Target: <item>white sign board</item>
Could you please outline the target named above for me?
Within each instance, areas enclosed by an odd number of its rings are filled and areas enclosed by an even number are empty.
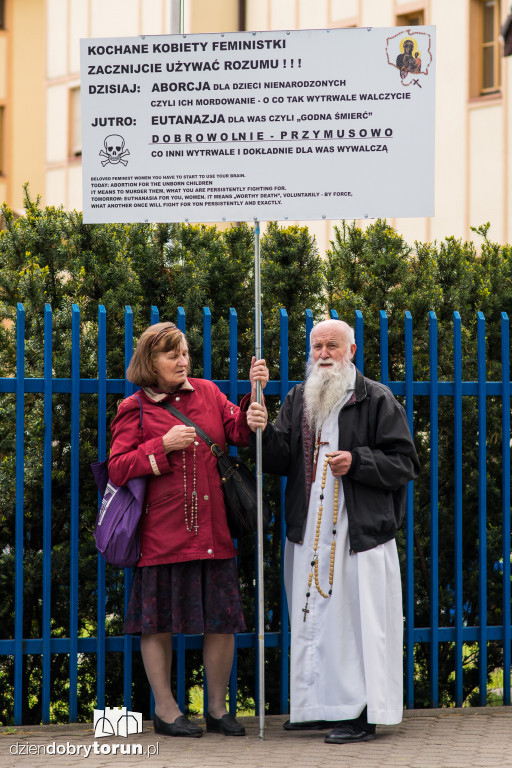
[[[81,71],[83,142],[83,206],[85,222],[138,222],[286,220],[432,216],[434,212],[434,137],[435,39],[433,27],[395,27],[90,39],[81,40]]]

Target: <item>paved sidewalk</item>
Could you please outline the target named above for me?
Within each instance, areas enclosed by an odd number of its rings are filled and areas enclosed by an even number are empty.
[[[324,744],[324,732],[286,732],[281,728],[286,716],[271,716],[266,719],[265,738],[260,741],[258,718],[243,718],[247,733],[245,737],[226,737],[215,734],[206,734],[200,739],[184,739],[155,735],[151,722],[145,723],[143,733],[124,738],[112,737],[95,739],[92,724],[0,728],[0,767],[5,768],[35,768],[51,765],[55,768],[75,768],[83,763],[86,749],[90,752],[84,764],[85,768],[106,768],[115,764],[127,768],[245,768],[444,768],[512,768],[512,707],[408,711],[399,727],[379,726],[375,741],[347,746]],[[114,755],[115,745],[126,753]]]

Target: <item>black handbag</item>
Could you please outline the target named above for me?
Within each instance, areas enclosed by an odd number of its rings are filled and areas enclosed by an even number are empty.
[[[223,490],[226,509],[228,527],[233,538],[238,538],[245,534],[254,533],[257,529],[257,497],[256,478],[246,465],[237,458],[227,454],[194,422],[168,403],[160,403],[165,409],[186,425],[194,428],[198,436],[206,443],[217,460],[217,465]],[[263,494],[262,511],[263,526],[268,525],[271,519],[272,513],[267,497]]]

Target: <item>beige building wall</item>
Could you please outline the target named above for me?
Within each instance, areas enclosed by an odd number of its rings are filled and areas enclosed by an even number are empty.
[[[24,197],[23,185],[29,181],[31,195],[35,196],[44,189],[45,141],[42,117],[44,113],[45,84],[44,75],[45,48],[44,33],[44,0],[4,0],[5,22],[0,34],[0,96],[2,144],[1,148],[0,199],[7,202],[15,211],[21,211]]]
[[[478,89],[478,55],[481,33],[478,22],[481,0],[257,0],[184,0],[184,32],[236,31],[244,22],[246,30],[323,28],[361,26],[392,26],[403,21],[404,15],[422,13],[424,23],[436,25],[437,78],[436,97],[435,216],[431,218],[397,219],[390,221],[408,241],[441,239],[451,234],[461,238],[473,238],[470,227],[491,221],[490,237],[505,242],[511,238],[512,204],[512,162],[509,130],[512,126],[512,57],[499,59],[501,86],[499,92],[481,96]],[[29,180],[32,194],[41,194],[44,203],[82,209],[80,144],[79,41],[82,37],[130,36],[169,33],[171,24],[170,0],[4,0],[6,11],[5,31],[0,29],[0,112],[3,122],[5,152],[0,170],[0,198],[18,210],[22,205],[22,184]],[[307,222],[323,252],[329,246],[336,222]],[[510,4],[501,0],[501,22],[506,17]],[[408,172],[414,182],[414,159]]]
[[[4,29],[0,29],[0,201],[8,200],[8,180],[9,167],[6,155],[6,109],[8,105],[9,91],[8,71],[9,61],[9,46],[10,42],[7,27]]]

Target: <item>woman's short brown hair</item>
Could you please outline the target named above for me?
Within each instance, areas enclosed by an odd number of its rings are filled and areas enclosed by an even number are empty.
[[[154,359],[162,352],[177,351],[185,341],[185,335],[171,322],[161,322],[148,327],[142,334],[137,344],[126,373],[127,380],[141,387],[151,387],[156,385],[156,378],[153,366]]]

